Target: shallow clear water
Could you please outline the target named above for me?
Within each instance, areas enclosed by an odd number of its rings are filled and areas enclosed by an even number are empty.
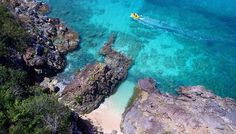
[[[133,59],[133,66],[130,68],[127,80],[122,84],[115,95],[113,95],[111,101],[114,101],[114,105],[123,110],[128,101],[128,99],[132,94],[134,86],[139,78],[151,77],[156,79],[158,86],[162,92],[175,93],[177,88],[182,85],[203,85],[218,95],[225,97],[230,97],[236,99],[236,4],[236,0],[206,0],[202,1],[198,0],[140,0],[136,1],[128,0],[48,0],[47,2],[53,7],[50,16],[62,18],[64,22],[80,34],[81,38],[81,48],[67,55],[68,65],[64,72],[58,76],[69,81],[74,73],[80,68],[91,62],[102,61],[104,58],[99,55],[99,51],[112,32],[116,32],[118,34],[116,43],[114,45],[115,49],[125,54]],[[180,34],[164,29],[148,26],[133,20],[129,17],[131,12],[137,12],[137,13],[155,20],[163,22],[169,27],[180,29],[186,33]],[[185,35],[195,35],[191,37]]]

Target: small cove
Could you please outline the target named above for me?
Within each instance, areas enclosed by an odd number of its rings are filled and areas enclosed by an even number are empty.
[[[79,49],[67,55],[67,60],[68,64],[65,70],[57,76],[67,82],[71,80],[76,71],[83,68],[86,64],[103,61],[103,57],[98,53],[112,32],[117,32],[117,39],[113,47],[118,51],[132,58],[133,64],[129,71],[127,78],[119,87],[116,93],[105,101],[109,101],[108,106],[116,111],[121,115],[125,108],[136,84],[138,79],[149,77],[156,79],[160,91],[174,94],[179,86],[185,85],[189,86],[194,85],[203,85],[216,94],[223,97],[230,97],[236,99],[236,52],[236,6],[236,2],[232,0],[220,1],[216,2],[212,0],[208,0],[201,2],[194,0],[189,1],[185,0],[181,0],[177,2],[173,0],[160,1],[154,0],[142,0],[138,1],[122,0],[93,0],[89,1],[85,0],[47,0],[52,9],[49,16],[60,18],[70,27],[80,34],[81,40]],[[152,29],[129,18],[130,12],[135,12],[155,19],[159,19],[167,23],[171,26],[185,29],[196,32],[203,36],[211,37],[212,41],[201,41],[177,35],[161,29]]]

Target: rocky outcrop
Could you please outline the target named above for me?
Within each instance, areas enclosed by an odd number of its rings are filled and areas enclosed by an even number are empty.
[[[44,14],[48,12],[49,8],[45,3],[39,2],[35,0],[2,0],[1,2],[6,5],[11,12],[16,18],[20,20],[23,26],[28,33],[30,41],[28,45],[29,47],[23,55],[23,59],[26,65],[34,69],[38,74],[42,75],[46,75],[46,76],[54,74],[61,70],[65,67],[66,63],[64,56],[66,53],[75,49],[78,47],[79,38],[77,34],[69,29],[64,25],[60,21],[58,18],[50,18],[44,15]]]
[[[57,88],[58,80],[54,78],[55,79],[51,79],[47,77],[44,78],[44,79],[40,84],[41,87],[44,92],[49,93],[54,92],[58,92],[60,90],[58,86]]]
[[[99,133],[96,128],[96,127],[92,125],[89,121],[81,119],[77,113],[73,112],[72,111],[71,120],[71,125],[68,133],[71,134],[99,134]]]
[[[101,51],[101,54],[105,56],[106,57],[105,60],[105,64],[109,66],[110,68],[114,69],[114,73],[121,76],[126,76],[127,70],[131,64],[131,60],[122,54],[118,52],[117,52],[112,48],[112,44],[113,44],[116,38],[116,35],[114,34],[113,33],[106,44],[105,42],[105,44]]]
[[[38,46],[36,49],[32,47],[28,47],[24,55],[23,54],[23,58],[27,66],[32,67],[33,67],[35,71],[39,74],[44,74],[44,75],[56,73],[57,71],[61,70],[65,67],[66,63],[65,59],[63,54],[57,51],[48,51],[44,56],[43,51],[41,55],[40,52],[41,54],[40,50],[37,50]],[[43,47],[41,48],[44,49]]]
[[[105,55],[105,63],[99,63],[91,64],[87,65],[84,69],[77,73],[74,80],[67,86],[65,88],[63,92],[62,93],[61,101],[63,102],[75,111],[79,113],[88,113],[95,109],[96,108],[103,102],[105,98],[111,95],[115,90],[118,84],[126,77],[127,73],[127,71],[131,63],[131,60],[119,53],[114,51],[111,47],[112,43],[114,42],[115,36],[112,36],[109,41],[105,45],[103,49],[102,50],[102,54]]]
[[[215,134],[221,134],[223,133],[232,134],[236,133],[236,102],[230,99],[226,98],[224,99],[219,97],[208,91],[202,86],[184,87],[180,87],[178,96],[174,96],[166,94],[161,94],[155,87],[155,82],[151,79],[144,79],[138,81],[138,88],[140,92],[136,99],[123,115],[122,127],[122,131],[126,134],[137,134],[144,133],[148,134],[179,133],[200,134],[204,133]]]
[[[58,27],[59,31],[58,29],[57,35],[58,35],[55,39],[54,37],[53,43],[58,51],[62,53],[66,53],[74,50],[78,47],[78,41],[79,43],[78,35],[74,32],[67,30],[69,29],[64,26],[65,25],[59,24]]]

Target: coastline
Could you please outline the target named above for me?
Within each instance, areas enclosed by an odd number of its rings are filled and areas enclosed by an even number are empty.
[[[126,110],[123,114],[122,119],[121,127],[121,131],[128,134],[133,133],[146,133],[150,134],[163,133],[231,133],[235,133],[236,129],[236,118],[235,113],[236,107],[236,103],[233,99],[227,98],[222,98],[207,90],[202,86],[191,86],[187,87],[181,86],[178,91],[178,96],[174,96],[169,94],[164,94],[157,88],[154,80],[150,78],[147,78],[138,80],[138,86],[137,86],[140,91],[135,100]]]
[[[123,132],[123,127],[120,127],[124,121],[125,116],[134,105],[133,103],[139,99],[140,93],[141,92],[137,91],[141,89],[135,89],[135,91],[130,99],[128,106],[127,106],[122,114],[121,113],[116,111],[116,110],[113,106],[111,100],[110,102],[111,95],[110,97],[105,99],[105,102],[101,103],[99,107],[91,112],[92,113],[81,115],[82,119],[87,120],[97,127],[98,131],[104,132],[107,133],[121,133],[122,130]],[[58,81],[50,80],[47,79],[45,82],[47,84],[43,85],[45,89],[54,91],[54,89],[58,83]],[[62,49],[56,48],[56,50],[61,52],[61,53],[65,54],[68,52],[72,51],[77,48],[67,49],[69,48],[63,48],[63,46],[62,45]],[[75,36],[71,37],[74,38],[74,37]],[[59,43],[62,44],[64,43]]]
[[[65,36],[71,36],[72,32],[60,23],[60,20],[56,19],[48,18],[45,16],[40,15],[39,11],[44,13],[48,10],[47,6],[41,3],[33,3],[36,1],[20,1],[22,0],[6,1],[0,1],[1,15],[1,51],[0,57],[1,61],[0,65],[1,71],[1,103],[1,116],[0,133],[75,133],[87,133],[92,131],[88,128],[89,124],[85,121],[81,120],[79,116],[64,105],[58,102],[58,97],[52,92],[57,92],[58,88],[46,85],[46,91],[39,86],[40,78],[51,77],[64,68],[65,64],[64,53],[59,50],[54,41],[59,37],[62,42],[67,40],[67,45],[71,45],[71,40]],[[51,80],[52,85],[56,84],[56,80]],[[73,43],[77,44],[78,39],[75,39]],[[29,20],[23,22],[22,17]],[[19,115],[23,113],[25,114],[23,116]],[[65,28],[64,31],[60,28]]]
[[[95,110],[88,114],[82,115],[81,119],[88,120],[92,123],[91,124],[97,127],[99,132],[108,133],[113,133],[122,134],[120,127],[122,117],[120,113],[115,110],[115,108],[113,108],[112,103],[109,99],[108,97],[103,104],[102,102],[102,104],[98,107],[100,108],[95,109]]]
[[[21,8],[18,8],[18,4],[12,5],[12,3],[5,3],[10,5],[7,6],[13,6],[11,11],[14,16],[18,19],[20,19],[23,24],[25,29],[27,29],[30,35],[33,35],[41,37],[41,35],[36,31],[32,31],[32,27],[30,22],[23,20],[20,17],[24,16],[24,19],[27,19],[28,16],[30,18],[35,16],[30,16],[32,15],[27,13],[31,11],[32,9],[33,13],[36,7],[37,11],[35,15],[39,17],[39,20],[43,19],[43,21],[53,21],[48,23],[52,24],[50,23],[56,23],[55,25],[53,24],[52,26],[55,26],[60,29],[69,31],[69,34],[67,37],[69,37],[73,40],[79,43],[79,39],[73,35],[69,35],[73,31],[72,30],[67,28],[68,27],[63,24],[62,24],[59,18],[52,18],[45,15],[49,10],[49,6],[44,3],[35,1],[35,0],[23,2],[24,1],[19,0],[20,4],[22,7],[26,7],[30,8],[29,11],[25,11],[21,12]],[[116,113],[116,111],[112,111],[113,108],[110,108],[111,102],[107,101],[106,102],[101,104],[99,108],[88,114],[82,115],[83,119],[87,120],[95,126],[93,127],[97,127],[101,126],[102,128],[103,133],[104,131],[110,133],[115,131],[112,130],[116,130],[116,132],[121,133],[120,131],[121,113]],[[48,92],[54,92],[56,87],[57,88],[58,88],[58,84],[60,84],[56,78],[57,77],[53,77],[45,75],[44,76],[43,80],[44,79],[40,85],[43,89],[44,91]],[[78,47],[78,46],[70,48],[68,47],[63,47],[63,46],[63,41],[58,43],[62,44],[59,48],[57,45],[53,43],[54,49],[63,55],[66,55],[68,52],[72,51]],[[27,59],[29,57],[33,55],[27,54],[27,53],[31,53],[35,49],[27,49],[26,53],[24,60],[26,61],[28,60],[28,66],[31,66],[33,69],[35,65],[30,62],[30,61],[34,59]],[[108,120],[106,120],[107,115],[108,115],[113,118],[112,123]],[[39,75],[43,72],[38,69],[38,68],[34,70],[36,70]],[[64,69],[65,65],[61,65],[63,66],[58,70],[60,70]],[[38,25],[35,27],[41,29],[41,25]],[[40,7],[38,6],[42,6],[42,10],[38,8]],[[45,41],[45,45],[47,41],[47,40],[43,41],[43,45]],[[109,44],[113,42],[114,41],[110,40]],[[99,119],[97,115],[97,114],[100,114]],[[42,36],[47,36],[49,35],[45,34]],[[64,56],[63,56],[63,60],[66,60]],[[43,11],[40,14],[39,11]],[[36,22],[32,22],[33,25]],[[59,35],[61,39],[63,37]],[[33,45],[32,47],[38,47]],[[59,38],[57,37],[59,36],[55,37],[54,38]],[[49,42],[53,42],[55,41],[51,41]],[[51,39],[54,40],[52,37]],[[105,106],[108,105],[108,107]],[[16,6],[15,8],[13,7]],[[57,89],[56,92],[58,91]],[[108,102],[109,104],[106,103]]]
[[[34,74],[34,78],[37,83],[42,87],[44,92],[58,92],[63,87],[55,76],[59,73],[64,70],[67,64],[66,58],[66,54],[78,48],[80,40],[79,37],[79,33],[74,32],[72,29],[67,27],[60,19],[61,18],[56,18],[48,17],[47,13],[50,11],[50,7],[47,3],[41,2],[34,0],[25,1],[21,0],[15,1],[1,1],[2,4],[6,6],[15,18],[19,20],[29,36],[30,40],[26,51],[22,56],[23,61],[29,69]]]
[[[108,98],[106,98],[105,102],[100,105],[100,107],[99,107],[90,113],[85,115],[86,117],[83,116],[84,120],[85,119],[91,120],[92,124],[96,125],[94,126],[100,126],[97,128],[103,128],[99,130],[103,130],[106,133],[111,133],[114,129],[118,134],[122,133],[121,127],[121,123],[123,119],[123,117],[124,111],[128,111],[126,109],[128,108],[130,103],[126,103],[128,102],[132,102],[132,100],[131,100],[136,93],[135,90],[135,86],[133,82],[129,81],[126,81],[120,85],[117,90],[119,90],[119,92],[115,94],[114,94]],[[119,96],[123,96],[122,98]],[[130,90],[132,91],[127,91]]]

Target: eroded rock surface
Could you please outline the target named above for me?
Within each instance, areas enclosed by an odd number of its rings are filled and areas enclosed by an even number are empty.
[[[123,116],[123,121],[121,126],[122,130],[125,134],[157,134],[170,133],[176,134],[180,133],[193,134],[225,134],[236,134],[236,102],[230,99],[226,98],[224,99],[219,97],[208,91],[202,86],[184,87],[180,87],[178,96],[175,96],[164,94],[159,93],[157,89],[154,90],[155,84],[152,79],[144,79],[139,81],[138,89],[141,90],[138,96],[131,107],[129,107]]]
[[[1,0],[0,3],[6,5],[10,11],[15,17],[15,18],[19,19],[22,25],[27,32],[29,36],[28,48],[23,55],[23,59],[27,66],[34,69],[37,74],[48,76],[50,75],[54,75],[65,67],[66,63],[65,59],[64,54],[77,48],[78,47],[79,37],[76,33],[72,31],[62,24],[58,18],[50,18],[44,15],[49,11],[49,6],[42,2],[34,0]]]
[[[87,65],[84,69],[77,73],[77,74],[75,78],[69,85],[65,87],[64,91],[62,93],[61,101],[62,101],[71,108],[75,111],[79,113],[88,113],[95,109],[96,108],[103,102],[105,98],[111,95],[115,90],[118,84],[126,77],[127,73],[127,71],[131,63],[131,60],[123,55],[113,50],[111,46],[115,40],[115,36],[113,35],[105,45],[103,49],[102,48],[102,53],[105,57],[105,62],[103,63],[99,63],[91,64]]]

